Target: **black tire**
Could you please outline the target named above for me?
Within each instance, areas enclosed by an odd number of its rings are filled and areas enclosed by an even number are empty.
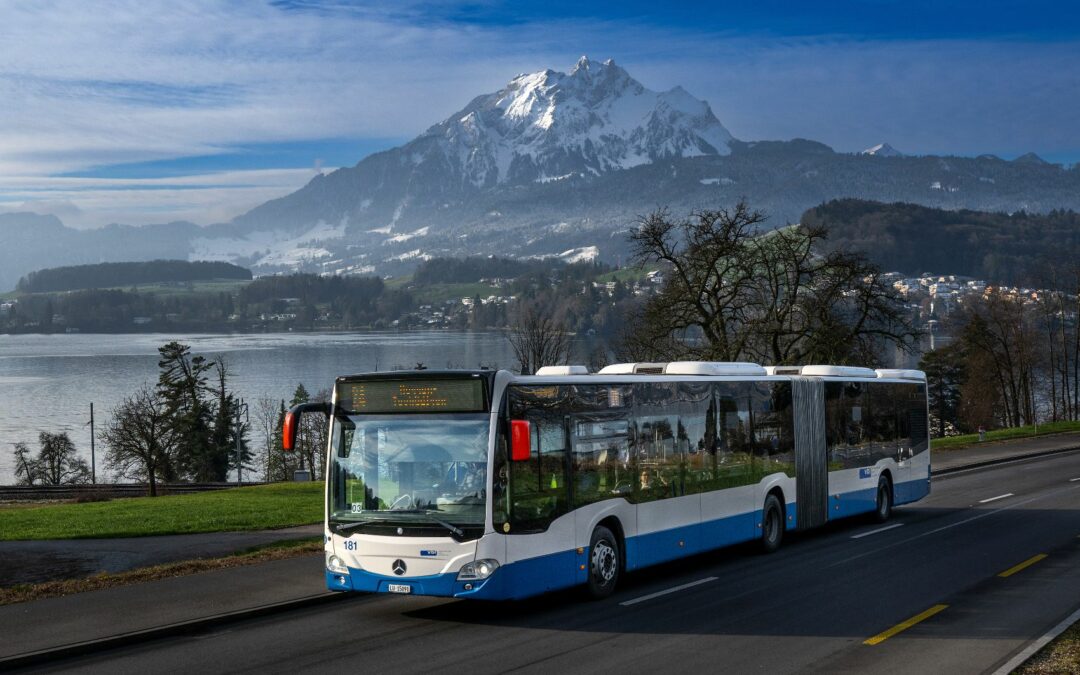
[[[887,476],[882,476],[879,480],[877,489],[876,504],[874,515],[874,521],[881,523],[887,521],[891,516],[893,505],[893,493],[891,481]]]
[[[764,503],[762,519],[762,529],[761,548],[764,553],[772,553],[779,549],[782,543],[785,529],[784,511],[780,500],[773,494],[769,494]]]
[[[609,529],[603,526],[597,526],[592,534],[589,551],[588,593],[593,599],[602,599],[611,595],[614,591],[619,579],[622,569],[622,557],[618,540]]]

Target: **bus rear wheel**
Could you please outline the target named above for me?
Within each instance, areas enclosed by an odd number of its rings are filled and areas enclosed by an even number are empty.
[[[609,529],[603,526],[597,526],[592,534],[589,551],[589,562],[588,587],[589,595],[595,599],[604,599],[613,593],[621,571],[621,554],[618,540]]]
[[[762,522],[762,533],[761,546],[764,553],[771,553],[780,548],[784,533],[784,522],[783,509],[780,501],[775,494],[769,494],[766,498],[763,509]]]
[[[879,481],[877,490],[876,507],[874,517],[877,522],[885,522],[890,518],[893,505],[893,500],[892,485],[890,479],[886,476],[882,476]]]

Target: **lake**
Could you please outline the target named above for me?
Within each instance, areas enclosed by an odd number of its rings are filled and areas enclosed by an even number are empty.
[[[174,338],[191,346],[192,352],[213,359],[223,357],[231,370],[231,387],[253,407],[259,397],[289,400],[299,382],[311,393],[330,387],[338,375],[414,366],[419,362],[430,368],[515,367],[516,361],[505,335],[499,332],[413,331],[401,332],[245,334],[241,335],[178,335],[154,334],[124,335],[75,334],[51,335],[0,335],[0,485],[13,482],[12,444],[25,441],[36,455],[39,431],[68,432],[83,457],[90,461],[90,403],[94,402],[96,423],[99,430],[117,403],[144,384],[156,384],[158,373],[158,347]],[[98,481],[111,478],[102,468],[104,450],[98,442]],[[251,442],[258,447],[253,433]]]

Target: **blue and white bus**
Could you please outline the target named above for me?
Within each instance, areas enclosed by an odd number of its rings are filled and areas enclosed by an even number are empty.
[[[835,519],[866,513],[884,522],[894,505],[916,501],[929,493],[930,466],[925,375],[921,371],[830,366],[767,367],[746,363],[673,362],[616,364],[591,374],[582,366],[546,367],[533,376],[518,376],[506,371],[398,371],[337,378],[332,403],[299,405],[286,415],[285,448],[293,447],[299,414],[321,412],[331,418],[326,471],[326,583],[330,590],[399,593],[485,599],[521,598],[580,584],[597,598],[609,595],[624,572],[735,543],[758,540],[767,553],[780,547],[785,531],[810,529]]]

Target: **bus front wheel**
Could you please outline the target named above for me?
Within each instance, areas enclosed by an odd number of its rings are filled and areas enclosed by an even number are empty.
[[[597,526],[592,534],[589,552],[589,564],[588,589],[590,596],[596,599],[606,598],[612,594],[618,581],[621,569],[621,558],[618,540],[609,529],[603,526]]]
[[[887,476],[882,476],[879,481],[877,492],[875,518],[876,522],[885,522],[890,518],[893,504],[893,495],[891,482]]]
[[[762,518],[762,535],[761,544],[763,552],[771,553],[779,549],[783,539],[784,529],[784,522],[783,509],[780,501],[775,494],[769,494],[764,503]]]

